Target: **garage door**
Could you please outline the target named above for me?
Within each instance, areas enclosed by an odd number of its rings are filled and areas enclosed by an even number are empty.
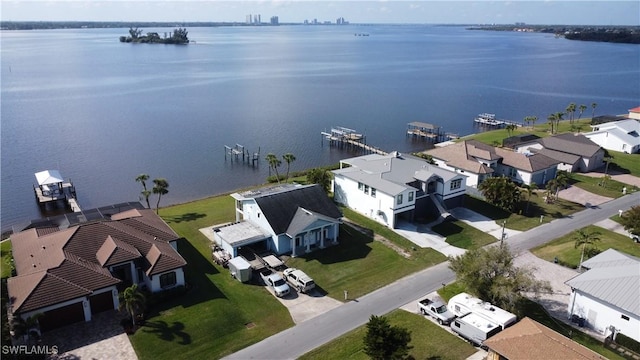
[[[50,330],[71,324],[78,322],[84,321],[84,312],[82,302],[78,302],[67,306],[45,312],[42,317],[39,318],[40,327],[42,331]]]
[[[90,300],[91,310],[92,314],[94,314],[105,311],[114,309],[113,299],[111,290],[106,292],[91,296],[89,299]]]

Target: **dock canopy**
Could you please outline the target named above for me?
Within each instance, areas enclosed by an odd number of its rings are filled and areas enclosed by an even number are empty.
[[[46,170],[34,174],[36,178],[39,186],[52,184],[56,184],[63,183],[64,181],[59,171],[57,170]]]

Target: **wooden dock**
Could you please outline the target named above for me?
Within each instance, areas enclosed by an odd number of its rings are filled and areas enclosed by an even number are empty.
[[[80,212],[82,211],[77,201],[76,197],[76,193],[74,185],[70,182],[63,182],[61,189],[56,189],[48,191],[44,191],[40,186],[34,186],[34,192],[37,200],[40,205],[43,205],[47,203],[59,201],[64,201],[70,208],[74,212]]]
[[[419,122],[411,122],[407,124],[407,136],[411,136],[435,142],[440,142],[444,140],[445,134],[443,134],[440,127],[429,123]]]
[[[227,154],[233,161],[234,157],[237,161],[242,155],[242,161],[254,166],[259,163],[260,151],[260,146],[257,152],[251,153],[247,150],[246,150],[244,146],[239,144],[235,144],[232,148],[231,146],[224,145],[225,151],[225,161],[227,158]]]
[[[322,138],[328,140],[330,145],[335,146],[362,149],[367,154],[373,153],[383,155],[387,155],[388,153],[376,147],[366,144],[366,137],[355,130],[343,127],[333,127],[330,132],[321,132]]]
[[[474,122],[484,126],[499,127],[503,127],[509,125],[514,125],[518,127],[524,126],[520,122],[509,120],[501,119],[497,119],[495,114],[487,113],[482,113],[477,116],[474,120]]]

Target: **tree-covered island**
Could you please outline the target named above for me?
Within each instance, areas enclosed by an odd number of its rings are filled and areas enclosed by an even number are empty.
[[[120,42],[132,43],[149,43],[172,44],[188,44],[189,40],[187,36],[188,32],[187,32],[186,28],[180,28],[174,29],[173,33],[170,37],[165,31],[163,38],[156,32],[149,32],[145,35],[142,35],[143,30],[141,29],[130,27],[129,32],[130,36],[122,36],[119,38]]]

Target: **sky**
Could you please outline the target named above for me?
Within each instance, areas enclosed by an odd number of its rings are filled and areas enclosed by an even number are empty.
[[[298,23],[308,20],[328,21],[335,22],[340,16],[351,23],[471,24],[512,24],[516,22],[531,24],[600,25],[640,25],[640,0],[616,1],[539,0],[531,1],[517,0],[505,1],[477,0],[473,1],[463,0],[436,1],[372,0],[333,1],[327,0],[259,0],[253,1],[233,0],[61,0],[0,0],[0,20],[5,21],[95,21],[222,22],[244,22],[248,14],[260,14],[262,22],[268,22],[272,16],[278,16],[281,23],[291,22]]]

